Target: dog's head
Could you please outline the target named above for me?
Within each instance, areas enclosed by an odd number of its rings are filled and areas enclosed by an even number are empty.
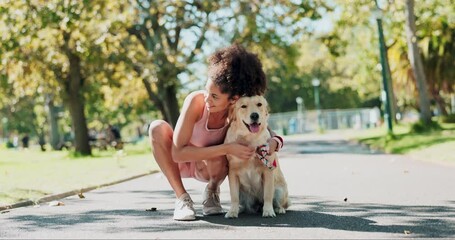
[[[268,114],[268,104],[266,100],[263,96],[253,96],[251,97],[243,97],[239,98],[231,109],[230,116],[232,122],[236,121],[240,128],[244,128],[244,130],[253,133],[257,133],[267,128]]]

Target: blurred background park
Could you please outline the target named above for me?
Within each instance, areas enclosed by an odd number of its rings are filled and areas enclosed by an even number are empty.
[[[426,158],[447,156],[447,161],[455,162],[455,6],[451,0],[376,0],[234,0],[218,1],[202,0],[174,1],[128,0],[109,1],[101,0],[0,0],[0,205],[108,182],[158,169],[147,142],[147,126],[153,119],[164,119],[175,125],[183,98],[191,91],[203,88],[206,80],[206,58],[218,48],[237,43],[258,54],[268,78],[269,87],[266,97],[271,108],[270,126],[281,135],[301,134],[349,129],[349,136],[379,149],[394,153],[409,153],[413,151],[426,151]]]

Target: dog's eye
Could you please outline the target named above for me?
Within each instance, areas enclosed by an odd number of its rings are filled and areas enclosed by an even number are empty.
[[[247,105],[242,105],[241,108],[247,108]]]
[[[260,107],[262,106],[262,103],[258,103],[257,106]]]

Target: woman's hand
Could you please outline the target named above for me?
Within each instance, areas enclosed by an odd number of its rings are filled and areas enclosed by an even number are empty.
[[[274,139],[273,138],[269,138],[267,141],[267,142],[269,146],[268,151],[268,155],[271,155],[276,152],[278,146],[278,142]]]
[[[251,158],[255,153],[255,148],[250,146],[237,143],[230,143],[229,146],[228,154],[232,155],[241,159],[247,160]]]

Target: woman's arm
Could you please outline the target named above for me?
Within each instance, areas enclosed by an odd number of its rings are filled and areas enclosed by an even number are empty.
[[[275,152],[277,152],[282,148],[284,143],[283,144],[283,139],[279,136],[269,127],[268,128],[269,133],[270,131],[271,137],[272,138],[268,139],[269,149],[269,154],[271,154]]]

